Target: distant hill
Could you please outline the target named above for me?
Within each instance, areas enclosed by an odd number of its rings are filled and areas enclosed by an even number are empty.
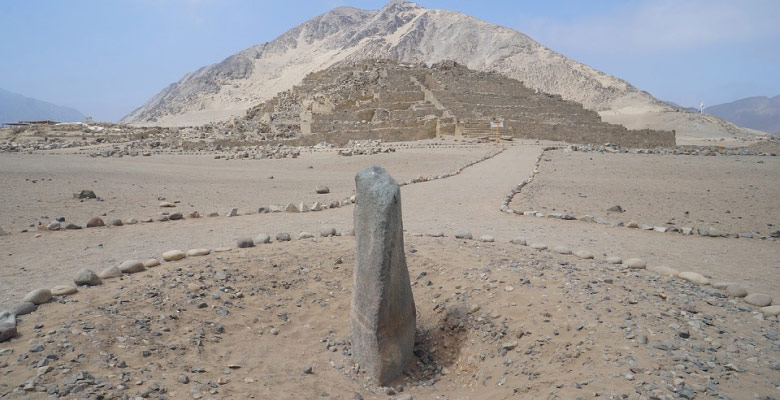
[[[770,98],[763,96],[751,97],[727,103],[705,108],[704,112],[726,120],[740,126],[775,134],[780,134],[780,95]]]
[[[85,116],[80,112],[73,108],[62,106],[28,97],[2,89],[0,89],[0,123],[6,123],[15,122],[23,120],[49,120],[61,122],[76,122],[85,120]]]
[[[432,63],[451,60],[477,71],[494,72],[522,82],[526,87],[580,103],[587,109],[598,112],[604,121],[619,124],[631,129],[677,130],[678,137],[690,134],[707,137],[746,134],[750,133],[713,116],[685,113],[620,79],[572,60],[540,44],[521,32],[486,22],[457,12],[424,8],[417,4],[401,0],[391,0],[380,10],[362,10],[346,7],[339,7],[303,23],[271,41],[253,46],[237,53],[216,64],[200,68],[165,88],[140,107],[122,119],[121,123],[167,126],[187,126],[228,120],[300,83],[305,75],[342,63],[370,59],[390,59],[405,63]]]

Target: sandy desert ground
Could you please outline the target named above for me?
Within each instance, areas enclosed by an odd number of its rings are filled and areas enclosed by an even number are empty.
[[[332,151],[303,152],[299,159],[226,161],[204,156],[169,156],[93,159],[78,155],[0,154],[3,229],[13,234],[0,237],[0,310],[16,305],[28,290],[72,283],[73,275],[82,268],[100,271],[129,259],[161,258],[163,251],[201,248],[229,250],[172,262],[63,296],[18,319],[19,336],[0,344],[0,397],[44,397],[48,394],[95,398],[487,398],[777,398],[780,394],[778,319],[712,285],[701,285],[659,273],[659,265],[700,273],[712,283],[730,282],[780,300],[780,243],[768,235],[777,220],[778,164],[777,157],[671,156],[544,151],[546,144],[512,142],[491,158],[497,147],[445,141],[437,148],[400,148],[394,153],[343,158]],[[364,166],[382,164],[400,181],[454,171],[474,162],[457,175],[402,187],[406,251],[419,316],[415,363],[390,389],[373,386],[349,363],[348,322],[354,255],[351,205],[315,212],[258,214],[256,209],[273,204],[341,200],[354,193],[353,175]],[[516,209],[555,210],[658,224],[704,223],[733,230],[759,232],[754,239],[720,238],[664,233],[587,222],[524,216],[499,210],[507,193],[532,174],[540,155],[539,174],[509,204]],[[94,215],[109,219],[157,217],[162,213],[200,211],[202,218],[66,231],[20,231],[60,216],[81,225]],[[288,232],[294,240],[236,250],[236,239]],[[647,269],[607,263],[607,256],[645,259]],[[72,193],[91,188],[105,201],[75,201]],[[618,217],[609,216],[605,209],[619,203],[626,211]],[[318,232],[331,226],[343,235],[323,239]],[[169,210],[157,207],[162,199],[181,202]],[[458,229],[472,232],[474,240],[455,239]],[[314,187],[328,184],[332,193],[317,196]],[[591,252],[593,260],[569,254],[566,250]],[[239,217],[223,216],[232,207],[239,207]],[[313,238],[298,239],[299,232],[312,232]],[[527,245],[509,242],[521,236]],[[214,210],[220,217],[204,217]]]

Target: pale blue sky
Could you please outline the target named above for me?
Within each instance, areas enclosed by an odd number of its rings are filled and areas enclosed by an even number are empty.
[[[366,9],[380,9],[387,1],[363,0],[256,1],[246,0],[0,0],[0,87],[24,95],[73,107],[99,120],[116,121],[186,73],[220,60],[251,45],[268,41],[304,21],[341,4]],[[526,33],[539,42],[571,58],[624,79],[659,98],[692,107],[702,101],[712,105],[751,96],[780,94],[780,0],[750,0],[734,1],[712,0],[559,1],[419,0],[423,7],[455,10]]]

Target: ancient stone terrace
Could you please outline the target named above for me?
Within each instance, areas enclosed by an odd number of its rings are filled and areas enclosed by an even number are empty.
[[[367,60],[361,62],[338,65],[306,76],[299,85],[249,110],[246,117],[232,121],[226,125],[230,129],[237,129],[248,137],[263,140],[295,139],[303,144],[325,141],[338,144],[353,139],[416,140],[430,138],[445,134],[475,137],[491,134],[490,121],[497,118],[505,121],[501,134],[521,138],[554,140],[575,143],[612,143],[633,147],[674,146],[674,132],[649,131],[630,131],[621,126],[602,122],[598,114],[584,108],[579,104],[526,88],[523,83],[494,73],[476,72],[454,62],[442,62],[428,66],[400,64],[386,60]]]

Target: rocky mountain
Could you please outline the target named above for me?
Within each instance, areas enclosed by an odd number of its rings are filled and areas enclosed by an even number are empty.
[[[751,97],[728,103],[707,107],[705,112],[731,122],[739,126],[775,134],[780,134],[780,95],[771,98],[764,96]]]
[[[391,59],[412,63],[452,60],[475,70],[496,72],[521,81],[530,88],[581,103],[587,108],[599,112],[603,119],[634,129],[649,128],[667,130],[675,129],[680,133],[734,134],[742,132],[739,128],[713,117],[692,115],[659,100],[624,81],[567,58],[517,31],[489,23],[454,11],[426,9],[414,3],[394,0],[378,11],[340,7],[303,23],[272,41],[248,48],[218,63],[195,71],[165,89],[123,119],[124,123],[170,125],[190,125],[228,119],[300,82],[306,74],[324,69],[335,64],[366,59]]]
[[[85,117],[82,113],[73,108],[62,106],[28,97],[2,89],[0,89],[0,123],[9,123],[28,120],[49,120],[61,122],[71,122],[84,121]]]

